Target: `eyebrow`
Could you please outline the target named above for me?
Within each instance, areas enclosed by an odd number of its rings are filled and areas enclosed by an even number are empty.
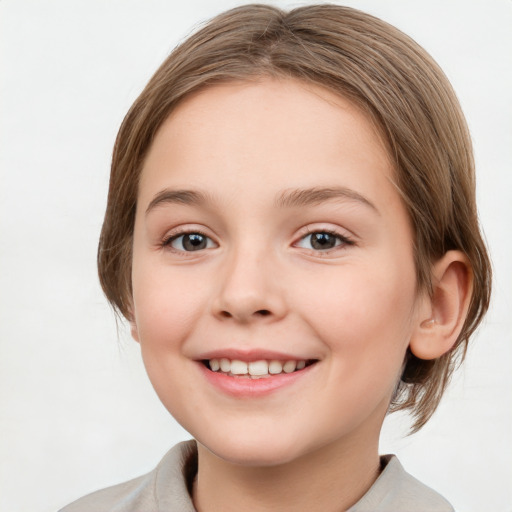
[[[189,190],[180,190],[164,189],[155,196],[149,204],[146,210],[146,215],[152,210],[159,206],[167,204],[202,205],[212,202],[211,198],[199,191]]]
[[[292,189],[283,191],[277,198],[275,202],[277,207],[288,208],[314,205],[333,200],[338,199],[346,200],[360,203],[370,208],[380,215],[379,211],[373,203],[361,194],[349,188],[343,187],[330,187],[326,188],[314,187],[316,188],[298,189]]]
[[[286,208],[301,207],[320,204],[324,202],[339,199],[352,201],[360,203],[370,208],[380,215],[380,213],[376,206],[364,196],[353,190],[345,187],[329,187],[325,188],[317,187],[312,188],[300,189],[293,189],[285,190],[276,197],[274,205],[279,208]],[[197,190],[180,190],[164,189],[155,195],[149,204],[146,210],[146,215],[151,211],[157,207],[166,204],[178,204],[202,206],[206,204],[211,204],[214,202],[213,198],[209,195]]]

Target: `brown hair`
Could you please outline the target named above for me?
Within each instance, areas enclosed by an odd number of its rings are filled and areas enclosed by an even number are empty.
[[[446,77],[431,57],[408,36],[379,19],[351,8],[332,5],[305,6],[287,12],[267,5],[245,5],[217,16],[175,49],[153,76],[124,119],[115,143],[106,213],[99,244],[98,257],[99,276],[104,292],[116,311],[130,320],[132,240],[139,178],[145,157],[161,124],[184,97],[211,84],[256,79],[262,76],[291,77],[323,86],[350,99],[371,116],[384,135],[396,168],[396,182],[414,226],[416,267],[418,287],[432,293],[431,264],[449,249],[464,251],[471,265],[474,279],[473,295],[464,327],[453,349],[436,360],[421,360],[408,353],[402,377],[389,410],[409,409],[414,417],[413,432],[422,427],[434,412],[456,366],[464,357],[469,339],[488,308],[491,285],[490,262],[479,229],[475,200],[475,178],[471,142],[466,123],[455,95]]]

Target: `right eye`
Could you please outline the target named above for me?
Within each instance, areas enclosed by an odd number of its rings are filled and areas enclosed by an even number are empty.
[[[212,239],[202,233],[196,232],[187,232],[172,236],[164,242],[163,246],[167,246],[177,251],[182,251],[189,252],[212,248],[217,246]]]

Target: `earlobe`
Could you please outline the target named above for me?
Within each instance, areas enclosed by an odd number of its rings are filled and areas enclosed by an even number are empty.
[[[139,339],[138,330],[135,322],[132,320],[131,322],[130,320],[130,325],[131,335],[134,340],[139,343]]]
[[[422,310],[410,343],[410,350],[417,358],[429,360],[437,358],[449,351],[455,344],[464,324],[468,310],[472,293],[473,277],[471,267],[466,257],[462,252],[453,250],[448,252],[434,264],[432,272],[433,288],[433,293],[431,298],[426,299],[426,303]]]
[[[131,306],[130,308],[128,320],[130,325],[130,329],[131,335],[134,340],[139,343],[140,342],[139,337],[137,325],[135,320],[135,316],[133,312],[133,308]]]

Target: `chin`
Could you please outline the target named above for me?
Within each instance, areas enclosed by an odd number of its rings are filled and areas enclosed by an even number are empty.
[[[268,467],[286,464],[301,457],[309,451],[307,446],[291,436],[284,436],[274,433],[264,436],[254,434],[250,435],[227,433],[223,435],[214,436],[210,435],[196,437],[197,441],[210,452],[221,459],[232,464],[255,467]]]

